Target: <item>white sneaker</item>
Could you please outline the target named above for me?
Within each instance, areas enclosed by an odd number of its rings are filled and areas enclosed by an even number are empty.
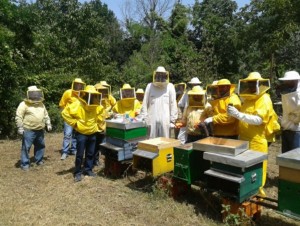
[[[69,156],[65,153],[63,153],[60,159],[63,160],[64,160]]]

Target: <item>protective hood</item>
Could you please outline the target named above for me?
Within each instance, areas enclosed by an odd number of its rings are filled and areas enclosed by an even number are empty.
[[[104,86],[99,83],[98,82],[95,86],[96,91],[100,93],[101,93],[102,97],[102,99],[103,99],[107,100],[109,97],[110,92],[109,94],[109,88]]]
[[[241,98],[248,99],[255,99],[257,98],[268,91],[270,88],[270,80],[268,79],[263,79],[259,73],[257,72],[251,72],[246,79],[241,79],[239,80],[238,89],[238,93]]]
[[[208,85],[206,90],[207,94],[207,97],[210,101],[220,99],[227,98],[231,96],[235,89],[235,85],[230,83],[231,82],[227,79],[222,79],[218,81],[213,83],[213,84]]]
[[[196,77],[194,77],[187,83],[193,85],[199,85],[203,83]]]
[[[166,87],[169,82],[169,72],[165,70],[165,68],[161,66],[160,66],[156,69],[157,70],[153,72],[153,84],[158,87]]]
[[[177,83],[179,84],[175,84],[174,86],[176,94],[176,98],[177,102],[181,99],[182,95],[185,93],[186,89],[186,84],[184,83]]]
[[[194,86],[193,89],[188,92],[188,102],[189,107],[202,107],[204,108],[207,102],[206,94],[205,90],[204,90],[199,86]]]
[[[280,83],[278,88],[281,95],[286,95],[284,94],[292,93],[297,91],[298,93],[300,90],[300,84],[299,79],[300,81],[300,76],[298,72],[294,71],[289,71],[285,73],[283,78],[279,78]]]
[[[27,91],[27,95],[26,99],[24,99],[25,102],[33,104],[36,103],[40,103],[44,101],[44,98],[43,91],[39,89],[35,86],[30,86]]]
[[[93,107],[91,106],[98,107],[100,104],[101,106],[101,100],[102,96],[101,93],[97,92],[94,86],[90,85],[86,86],[85,90],[83,90],[79,91],[79,99],[83,102],[85,106],[88,106]]]
[[[75,78],[72,83],[72,88],[71,86],[72,91],[72,95],[78,97],[80,91],[84,90],[86,86],[86,83],[83,82],[82,79],[78,78]]]
[[[144,90],[140,88],[138,90],[137,88],[136,94],[136,98],[138,101],[142,102],[144,97]]]
[[[100,84],[103,86],[108,88],[109,90],[109,95],[111,95],[111,85],[110,85],[105,81],[100,81]]]

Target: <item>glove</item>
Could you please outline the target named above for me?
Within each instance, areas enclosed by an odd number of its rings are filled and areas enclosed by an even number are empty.
[[[205,119],[204,122],[206,124],[212,123],[213,121],[213,117],[209,117]]]
[[[234,106],[228,105],[227,110],[227,114],[235,118],[239,119],[240,117],[240,113]]]
[[[48,132],[52,130],[52,128],[51,124],[48,124],[47,126],[47,130]]]
[[[19,127],[17,132],[19,135],[23,135],[24,131],[23,127]]]
[[[170,128],[174,128],[176,126],[172,123],[170,123]]]
[[[288,115],[288,119],[294,123],[297,124],[300,122],[299,112],[298,114],[293,112],[290,112]]]

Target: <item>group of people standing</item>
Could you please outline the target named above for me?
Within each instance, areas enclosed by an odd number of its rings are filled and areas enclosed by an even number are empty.
[[[300,147],[300,77],[297,71],[288,71],[278,80],[282,83],[279,87],[282,98],[283,115],[278,118],[274,110],[270,96],[267,92],[270,88],[270,80],[262,78],[258,72],[251,72],[247,78],[239,80],[237,89],[227,78],[211,82],[204,90],[198,78],[192,78],[187,84],[181,83],[173,85],[170,81],[169,73],[164,67],[160,66],[153,73],[153,82],[149,83],[144,92],[140,88],[136,91],[128,84],[124,84],[120,91],[120,100],[116,101],[112,95],[110,85],[103,81],[94,85],[87,85],[79,78],[74,79],[71,89],[65,91],[60,101],[59,106],[62,110],[61,114],[64,120],[64,135],[61,160],[65,160],[70,154],[76,155],[74,177],[76,183],[82,179],[82,174],[94,177],[93,167],[99,164],[99,144],[105,141],[105,120],[123,114],[136,120],[144,120],[149,129],[148,138],[171,137],[171,130],[175,129],[176,138],[180,139],[182,144],[195,141],[207,136],[211,136],[249,141],[249,149],[267,153],[269,143],[274,141],[276,132],[282,129],[282,153]],[[30,146],[34,145],[35,164],[42,165],[45,147],[44,140],[44,131],[45,125],[50,132],[51,128],[50,118],[43,103],[43,92],[35,86],[30,86],[27,92],[27,97],[19,106],[17,110],[16,119],[19,134],[23,135],[21,154],[21,169],[28,170],[30,165],[29,156]],[[263,186],[266,180],[267,166],[266,160],[263,165]],[[264,195],[262,188],[260,193]]]

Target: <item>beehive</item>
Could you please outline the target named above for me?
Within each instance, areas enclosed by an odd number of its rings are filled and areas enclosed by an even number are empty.
[[[300,148],[296,148],[288,152],[278,155],[276,159],[279,166],[279,173],[278,196],[278,209],[283,212],[293,215],[300,218],[300,201],[299,203],[300,195]]]
[[[184,181],[188,184],[192,184],[194,182],[199,180],[203,181],[204,179],[204,171],[206,171],[210,166],[210,162],[206,160],[203,160],[203,153],[205,152],[197,151],[193,150],[193,143],[190,143],[182,145],[175,147],[174,148],[174,177],[180,179]]]
[[[137,150],[133,152],[133,167],[136,169],[140,169],[146,171],[151,172],[153,177],[160,175],[164,173],[173,171],[174,167],[174,152],[173,148],[180,145],[180,141],[176,139],[169,138],[159,137],[138,142]]]
[[[147,134],[147,128],[144,122],[117,122],[110,120],[106,120],[106,136],[125,140],[134,139],[140,137],[145,137]]]
[[[204,173],[207,177],[207,183],[208,187],[213,189],[222,191],[222,192],[230,197],[234,198],[237,202],[241,203],[253,195],[257,193],[259,188],[262,184],[262,162],[267,159],[267,155],[263,153],[251,150],[247,150],[240,154],[235,156],[226,155],[214,153],[205,152],[203,158],[207,160],[211,161],[211,168]]]

